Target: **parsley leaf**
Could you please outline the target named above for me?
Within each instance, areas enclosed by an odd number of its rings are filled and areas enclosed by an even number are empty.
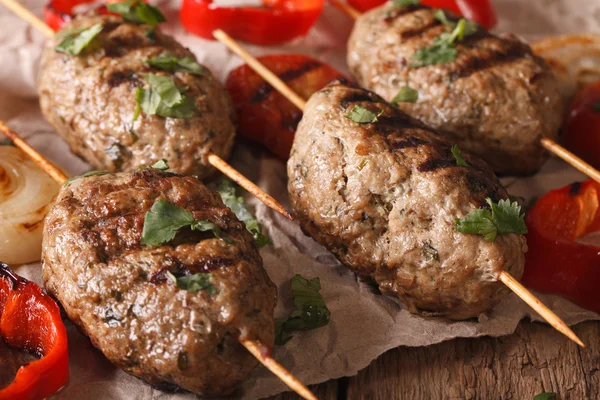
[[[463,159],[461,151],[457,145],[453,145],[451,149],[451,151],[456,160],[456,164],[457,166],[466,167],[470,167],[470,165]]]
[[[162,171],[165,171],[169,169],[169,167],[166,160],[165,159],[161,159],[151,166],[150,168]]]
[[[137,88],[136,93],[136,100],[137,106],[134,115],[134,122],[139,115],[140,109],[149,115],[158,115],[163,117],[184,118],[192,118],[196,113],[195,105],[192,100],[183,94],[183,89],[176,86],[172,77],[149,74],[142,74],[146,79],[150,85],[151,89],[141,88]]]
[[[66,186],[72,182],[80,179],[92,176],[98,176],[110,174],[110,172],[102,171],[90,171],[79,176],[75,176],[67,180],[63,183],[63,186]]]
[[[390,104],[395,105],[400,102],[404,102],[413,103],[417,102],[419,97],[419,93],[415,90],[407,86],[403,86],[399,91],[396,96],[392,100]]]
[[[543,392],[545,393],[541,393],[535,396],[533,400],[554,400],[557,398],[557,394],[554,392]]]
[[[0,146],[9,146],[16,147],[16,145],[9,139],[3,139],[5,140],[0,140]]]
[[[489,197],[485,200],[490,206],[491,210],[482,208],[473,211],[463,218],[455,221],[455,230],[462,233],[482,235],[486,241],[493,242],[498,234],[505,233],[527,234],[527,228],[524,221],[524,214],[521,214],[521,208],[517,202],[512,202],[509,200],[501,200],[495,205]]]
[[[189,226],[192,230],[207,231],[212,231],[216,238],[220,238],[220,230],[214,223],[207,221],[195,221],[192,215],[188,210],[181,208],[165,199],[158,199],[153,205],[150,211],[145,214],[141,243],[150,247],[155,247],[169,242],[174,239],[179,229]]]
[[[477,32],[478,26],[475,22],[469,21],[463,18],[457,23],[448,19],[443,10],[437,10],[434,16],[445,25],[455,28],[451,33],[446,32],[441,34],[438,38],[436,38],[431,46],[424,48],[418,49],[413,56],[415,61],[409,67],[416,68],[428,65],[441,64],[455,61],[458,53],[455,47],[456,42],[463,39],[467,36],[471,35]]]
[[[420,3],[420,0],[393,0],[393,2],[394,6],[398,8],[400,7],[404,7],[412,5],[416,5]]]
[[[166,19],[159,9],[139,0],[128,0],[126,1],[117,3],[109,4],[107,6],[108,11],[121,15],[126,21],[139,24],[147,24],[154,27],[163,22],[166,22]]]
[[[73,56],[79,55],[93,40],[102,30],[103,28],[102,24],[96,24],[86,29],[79,29],[64,33],[64,38],[55,49],[58,52],[67,54]]]
[[[268,244],[272,243],[268,236],[262,234],[262,226],[250,211],[242,196],[239,194],[239,187],[232,182],[224,178],[220,183],[217,190],[221,197],[225,205],[231,209],[240,221],[244,222],[246,228],[253,236],[257,247],[262,247]]]
[[[319,292],[321,288],[320,281],[318,277],[308,280],[298,274],[291,279],[291,286],[293,299],[294,309],[286,318],[276,320],[275,342],[279,345],[283,345],[292,338],[289,332],[291,331],[315,329],[327,325],[330,317],[330,313],[321,294]]]
[[[361,124],[374,123],[378,121],[378,117],[384,113],[384,110],[382,110],[377,114],[376,114],[365,108],[359,105],[354,105],[354,106],[350,113],[345,117],[357,123]]]
[[[191,275],[186,275],[179,277],[177,277],[169,271],[166,272],[167,277],[175,283],[178,288],[183,289],[191,293],[195,293],[201,290],[204,290],[212,294],[216,293],[216,290],[210,281],[213,275],[209,273],[198,273]]]
[[[165,53],[145,61],[145,63],[152,67],[157,69],[171,72],[178,71],[187,72],[194,75],[201,76],[206,75],[206,68],[195,61],[193,57],[187,56],[179,58],[170,53]]]

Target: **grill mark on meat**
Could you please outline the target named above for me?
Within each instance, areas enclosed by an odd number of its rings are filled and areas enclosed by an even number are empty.
[[[456,161],[451,160],[446,158],[441,157],[439,158],[431,158],[426,161],[418,166],[417,168],[419,172],[432,172],[438,169],[446,168],[456,166]]]
[[[308,61],[300,67],[296,69],[290,70],[277,76],[285,82],[287,82],[296,79],[309,72],[320,67],[320,63],[316,61]],[[270,94],[274,89],[270,84],[264,83],[259,87],[254,95],[251,100],[252,103],[259,103],[265,100],[268,94]]]
[[[419,36],[424,34],[428,31],[442,24],[439,20],[435,19],[429,23],[417,28],[401,32],[400,35],[400,39],[402,40],[406,40],[416,36]]]
[[[139,80],[136,75],[134,71],[130,70],[124,71],[116,71],[110,74],[107,80],[107,84],[112,88],[117,87],[124,83],[130,83],[131,86],[139,86]]]
[[[569,190],[569,195],[571,196],[575,196],[579,194],[581,189],[581,182],[575,182],[571,184]]]
[[[500,65],[510,63],[524,57],[530,53],[522,46],[518,45],[512,45],[507,49],[499,51],[491,51],[479,56],[469,53],[457,63],[457,69],[451,72],[451,80],[455,80],[461,78],[466,78],[477,72],[482,71],[491,67]]]
[[[478,171],[473,168],[469,168],[466,176],[466,180],[469,190],[474,194],[483,194],[483,198],[490,198],[493,202],[497,203],[501,198],[499,191],[495,187],[493,182],[488,178],[480,171]],[[478,205],[481,207],[485,207],[490,208],[486,201],[481,201]]]
[[[417,11],[428,8],[429,7],[419,4],[414,4],[401,8],[397,8],[389,12],[385,15],[384,22],[390,23],[401,16],[408,15]]]

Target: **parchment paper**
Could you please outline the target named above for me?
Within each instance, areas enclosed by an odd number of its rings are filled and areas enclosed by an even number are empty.
[[[304,382],[311,384],[356,373],[385,351],[398,346],[425,346],[459,337],[499,336],[512,333],[520,320],[526,317],[538,321],[539,317],[513,294],[478,321],[456,322],[433,318],[425,319],[411,315],[396,300],[376,294],[372,288],[359,282],[328,252],[302,233],[298,226],[270,210],[254,199],[248,198],[275,243],[260,250],[271,279],[278,285],[280,298],[275,316],[285,316],[291,307],[289,280],[296,272],[308,277],[320,276],[323,295],[331,312],[331,320],[328,326],[316,330],[298,333],[287,345],[275,349],[274,356]],[[40,52],[44,39],[42,35],[0,6],[0,117],[29,140],[32,145],[74,175],[90,170],[86,164],[71,154],[63,141],[56,136],[39,112],[35,84]],[[172,394],[161,392],[114,367],[68,322],[71,372],[70,384],[57,395],[56,399],[192,399],[192,394]],[[497,0],[496,4],[500,20],[498,31],[511,31],[529,39],[551,34],[600,30],[600,2],[584,0]],[[314,55],[345,72],[345,41],[353,23],[332,7],[326,7],[323,15],[308,36],[282,47],[263,48],[248,46],[253,54],[290,52]],[[255,145],[239,139],[231,163],[288,207],[285,164]],[[220,80],[224,80],[230,70],[242,62],[218,43],[206,41],[185,33],[177,24],[177,3],[161,4],[171,22],[165,29],[194,51],[200,61],[212,69]],[[550,160],[536,177],[523,179],[505,178],[503,183],[510,184],[510,193],[528,198],[585,178],[560,160]],[[288,389],[266,370],[258,367],[240,389],[239,396],[249,400],[276,394]],[[540,298],[570,324],[600,318],[597,314],[583,310],[558,296],[539,294]],[[16,268],[18,273],[40,282],[39,263]],[[27,0],[23,4],[41,16],[43,0]]]

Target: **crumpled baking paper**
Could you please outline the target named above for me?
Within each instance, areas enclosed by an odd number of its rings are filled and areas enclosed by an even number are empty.
[[[499,305],[477,321],[455,322],[437,318],[423,318],[412,315],[397,301],[376,293],[374,289],[360,282],[325,249],[303,234],[296,224],[285,219],[254,199],[247,198],[275,244],[261,249],[265,267],[280,290],[276,316],[286,316],[291,308],[290,278],[298,272],[306,277],[320,277],[323,295],[332,315],[329,325],[312,331],[298,332],[290,342],[274,350],[274,357],[305,383],[312,384],[355,374],[384,352],[398,346],[425,346],[459,337],[499,336],[512,333],[522,318],[541,319],[515,295],[510,295]],[[70,153],[66,145],[40,115],[35,84],[44,37],[0,5],[0,117],[30,141],[41,153],[73,174],[89,171],[89,166]],[[69,322],[71,382],[56,395],[56,399],[193,399],[195,395],[187,393],[174,394],[162,392],[112,366]],[[500,21],[497,31],[511,31],[531,40],[551,34],[600,30],[600,3],[583,0],[497,0],[496,5]],[[345,41],[353,24],[349,19],[327,5],[323,15],[307,37],[279,47],[247,46],[254,55],[287,52],[313,55],[345,72]],[[231,163],[288,208],[285,165],[259,146],[239,139]],[[231,69],[242,63],[218,42],[206,41],[186,33],[177,24],[177,2],[161,4],[170,22],[164,29],[173,34],[223,81]],[[504,178],[511,194],[531,198],[585,177],[560,160],[552,158],[536,176],[522,179]],[[239,389],[238,397],[251,400],[276,394],[289,389],[265,369],[259,366]],[[600,318],[598,314],[584,310],[559,296],[539,294],[540,299],[569,324]],[[41,282],[39,263],[15,268],[17,272],[37,282]],[[38,15],[42,14],[43,0],[27,0],[23,4]]]

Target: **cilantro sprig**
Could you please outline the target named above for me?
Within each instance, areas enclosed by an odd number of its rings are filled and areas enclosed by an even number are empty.
[[[557,398],[557,394],[554,392],[545,392],[535,395],[533,400],[554,400]]]
[[[292,338],[291,331],[315,329],[327,325],[330,318],[330,313],[321,294],[319,292],[321,288],[320,279],[316,277],[312,279],[307,279],[298,274],[291,279],[291,286],[293,299],[294,309],[286,318],[280,319],[276,319],[275,343],[279,345],[285,344]]]
[[[201,76],[206,76],[206,68],[195,61],[193,57],[187,56],[180,58],[171,53],[164,53],[145,61],[145,63],[154,68],[165,71],[172,72],[178,71],[187,72],[194,75]]]
[[[256,247],[261,247],[271,243],[270,238],[262,233],[262,226],[256,218],[251,212],[240,193],[239,187],[232,182],[224,178],[220,183],[217,190],[221,197],[225,205],[231,209],[240,221],[244,222],[246,228],[252,235],[255,241]]]
[[[423,48],[417,50],[413,56],[414,62],[409,65],[412,69],[428,65],[441,64],[451,62],[456,60],[458,52],[456,48],[456,42],[462,40],[466,37],[471,35],[477,32],[478,26],[475,22],[469,21],[463,18],[456,22],[448,19],[443,10],[437,10],[434,15],[441,23],[454,29],[450,32],[445,32],[435,39],[431,46]]]
[[[196,221],[192,215],[188,210],[181,208],[165,199],[161,198],[156,201],[151,208],[145,215],[141,243],[150,247],[155,247],[169,242],[174,239],[179,230],[185,227],[189,227],[193,230],[202,231],[210,231],[218,238],[220,238],[220,228],[211,222],[202,220]]]
[[[377,114],[376,114],[365,108],[359,105],[354,105],[354,106],[350,113],[345,117],[359,124],[374,123],[378,121],[378,117],[384,113],[384,110],[382,110]]]
[[[206,291],[211,294],[215,294],[217,289],[211,284],[212,273],[199,273],[177,277],[169,271],[167,271],[166,274],[169,279],[180,289],[186,290],[191,293],[195,293],[201,290]]]
[[[396,105],[401,102],[416,103],[419,97],[419,93],[415,90],[407,86],[403,86],[396,95],[391,102],[392,105]]]
[[[524,219],[524,214],[521,214],[521,206],[516,202],[512,202],[509,200],[500,200],[496,205],[490,198],[485,199],[491,209],[481,208],[473,211],[463,218],[457,218],[455,222],[455,230],[462,233],[471,234],[482,235],[486,241],[493,242],[496,238],[498,234],[506,233],[527,234],[527,229]]]
[[[94,39],[103,29],[102,24],[96,24],[88,28],[71,30],[72,31],[63,32],[61,35],[63,39],[55,48],[56,52],[64,53],[73,56],[77,56],[87,47],[91,44]]]
[[[457,166],[466,167],[470,167],[470,166],[464,159],[462,155],[462,152],[457,145],[453,145],[451,149],[451,153],[452,153],[456,160],[456,164]]]
[[[166,18],[159,9],[139,0],[128,0],[123,2],[108,4],[107,7],[108,11],[121,15],[126,21],[138,24],[146,24],[155,27],[162,22],[166,22]]]
[[[185,118],[191,118],[196,114],[196,110],[194,102],[184,94],[186,88],[181,88],[176,85],[173,78],[168,76],[162,76],[151,74],[140,74],[146,79],[151,88],[136,88],[136,109],[134,113],[134,121],[139,117],[140,110],[149,115],[158,115],[162,117]]]

